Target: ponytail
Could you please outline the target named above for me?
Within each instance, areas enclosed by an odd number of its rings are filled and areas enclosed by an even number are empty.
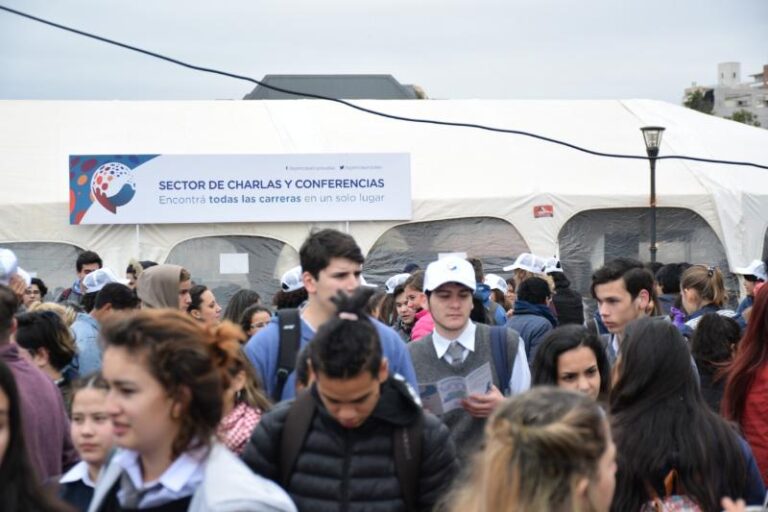
[[[725,304],[727,298],[727,294],[722,273],[717,267],[700,264],[698,265],[693,265],[684,272],[681,278],[681,289],[692,289],[696,291],[703,305],[712,304],[719,308]]]

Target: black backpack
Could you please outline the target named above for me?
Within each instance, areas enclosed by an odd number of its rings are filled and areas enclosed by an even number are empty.
[[[294,371],[297,355],[300,349],[301,337],[301,321],[298,309],[293,308],[278,310],[277,314],[279,322],[279,348],[278,365],[276,373],[276,385],[273,391],[272,398],[275,403],[281,401],[284,388],[289,375]]]

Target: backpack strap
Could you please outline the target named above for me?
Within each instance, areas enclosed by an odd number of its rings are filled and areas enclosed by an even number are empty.
[[[417,512],[418,508],[419,479],[421,471],[421,461],[424,414],[421,410],[416,420],[409,426],[396,428],[394,432],[394,456],[396,472],[400,485],[407,512]]]
[[[492,357],[496,374],[500,384],[500,390],[504,396],[508,396],[510,391],[509,384],[511,377],[511,370],[508,363],[507,330],[506,326],[493,326],[490,331],[491,349]]]
[[[311,426],[316,409],[315,401],[310,388],[301,391],[290,407],[285,420],[280,442],[280,456],[278,461],[280,484],[286,490],[297,459]]]
[[[284,388],[289,375],[294,370],[297,355],[299,350],[301,337],[301,329],[299,309],[282,309],[277,312],[279,323],[279,350],[278,363],[276,375],[276,384],[272,394],[272,398],[275,403],[281,401]]]

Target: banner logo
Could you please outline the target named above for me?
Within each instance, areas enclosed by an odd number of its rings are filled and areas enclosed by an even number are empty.
[[[100,166],[95,172],[91,180],[91,192],[96,200],[106,209],[116,215],[117,208],[125,205],[131,201],[135,195],[136,191],[136,187],[132,171],[128,166],[118,162],[110,162]]]

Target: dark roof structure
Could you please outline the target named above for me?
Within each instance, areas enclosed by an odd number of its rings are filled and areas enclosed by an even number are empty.
[[[261,81],[266,84],[284,89],[342,99],[427,99],[424,93],[419,86],[401,84],[390,74],[354,74],[346,75],[342,74],[326,75],[281,75],[265,75]],[[245,100],[274,100],[307,98],[306,96],[283,93],[259,85],[250,93],[245,96]]]

